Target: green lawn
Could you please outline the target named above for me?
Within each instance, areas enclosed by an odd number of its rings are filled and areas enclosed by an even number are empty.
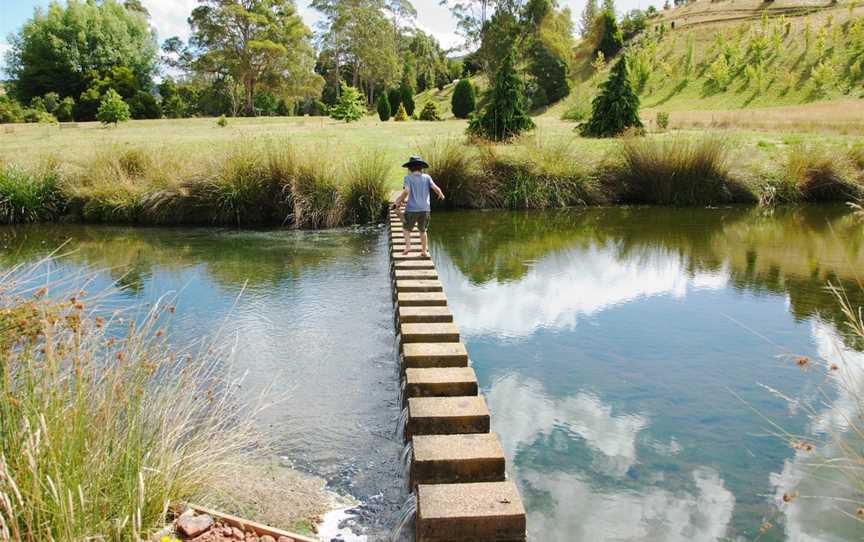
[[[217,127],[215,118],[193,119],[133,121],[114,127],[104,127],[97,123],[79,123],[77,128],[60,129],[56,126],[38,125],[14,125],[0,130],[0,162],[32,164],[46,158],[56,159],[66,167],[82,167],[90,162],[101,152],[115,148],[139,147],[157,151],[162,150],[187,161],[210,160],[221,151],[226,153],[257,140],[285,141],[319,157],[355,156],[370,152],[381,152],[394,166],[389,175],[390,187],[399,187],[403,173],[398,166],[411,154],[421,152],[424,146],[443,139],[465,140],[466,121],[451,118],[441,122],[382,122],[371,116],[359,122],[348,124],[321,117],[253,118],[230,119],[228,128]],[[861,139],[851,136],[809,133],[760,132],[728,129],[719,131],[691,130],[680,132],[691,138],[716,132],[731,143],[733,167],[757,164],[768,164],[782,159],[790,146],[801,143],[817,143],[832,147],[848,147]],[[615,140],[598,140],[578,137],[573,130],[575,124],[562,121],[550,112],[535,118],[537,129],[526,137],[560,141],[571,146],[573,159],[594,162],[601,160],[620,143]]]

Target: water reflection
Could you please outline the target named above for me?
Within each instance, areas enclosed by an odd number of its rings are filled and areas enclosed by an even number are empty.
[[[810,420],[803,409],[767,392],[764,383],[787,397],[821,398],[820,375],[799,370],[782,352],[820,356],[826,329],[839,342],[857,346],[839,325],[843,318],[825,282],[845,285],[857,306],[864,300],[855,275],[864,265],[862,227],[840,206],[777,211],[770,217],[750,208],[669,210],[632,208],[532,213],[457,213],[436,215],[432,246],[451,306],[462,330],[510,462],[511,474],[522,488],[529,511],[529,531],[540,540],[681,540],[754,539],[766,518],[777,523],[777,495],[794,480],[806,479],[810,473],[788,445],[767,432],[765,422],[754,412],[779,421],[792,433],[818,432],[829,412]],[[759,540],[832,540],[856,522],[816,521],[817,507],[803,509],[784,507],[777,526]]]

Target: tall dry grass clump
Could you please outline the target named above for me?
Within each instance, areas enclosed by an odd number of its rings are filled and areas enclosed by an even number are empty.
[[[322,157],[313,157],[300,164],[292,179],[291,192],[293,211],[293,222],[296,227],[306,229],[329,228],[343,225],[345,216],[345,203],[340,184],[338,167],[330,161]]]
[[[489,196],[490,190],[482,185],[480,179],[479,154],[476,148],[456,139],[438,139],[420,149],[420,154],[431,165],[427,172],[446,195],[446,200],[434,204],[450,208],[481,208],[483,196]]]
[[[662,138],[629,138],[624,141],[617,156],[602,174],[605,186],[620,202],[680,206],[705,205],[753,199],[731,177],[728,167],[728,150],[726,144],[718,137],[705,137],[696,140],[679,136]]]
[[[348,214],[346,221],[353,224],[363,224],[377,222],[382,218],[385,203],[388,199],[386,187],[386,182],[392,168],[392,166],[382,152],[374,152],[360,160],[356,160],[346,166],[345,176],[347,180],[344,192],[346,210]]]
[[[28,170],[15,165],[0,165],[0,224],[9,224],[48,221],[58,218],[66,207],[60,184],[60,176],[56,165],[48,162],[33,170]]]
[[[19,274],[0,276],[0,540],[36,542],[92,540],[139,541],[163,525],[168,501],[208,498],[212,483],[239,466],[251,464],[268,445],[254,429],[252,407],[234,397],[237,382],[226,381],[220,353],[203,344],[189,350],[171,350],[160,327],[173,308],[160,302],[137,323],[124,321],[119,315],[100,312],[97,299],[91,302],[84,291],[64,296]]]
[[[822,147],[810,145],[799,145],[791,148],[782,174],[784,179],[799,201],[809,202],[850,201],[861,194],[861,186],[854,178],[851,168],[852,164],[843,157],[835,156]]]

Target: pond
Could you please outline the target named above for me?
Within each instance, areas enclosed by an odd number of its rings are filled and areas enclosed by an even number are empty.
[[[532,541],[694,541],[756,539],[765,520],[775,525],[760,540],[859,540],[864,532],[830,505],[804,499],[778,507],[783,493],[808,476],[806,455],[775,435],[768,419],[794,434],[819,434],[850,413],[850,399],[825,382],[824,371],[797,367],[794,356],[834,359],[834,349],[841,349],[847,362],[864,365],[833,298],[824,288],[828,280],[846,286],[854,304],[864,304],[855,274],[864,268],[863,226],[842,207],[808,207],[765,214],[753,208],[712,209],[609,208],[542,212],[456,212],[434,214],[430,246],[508,458],[509,476],[519,483],[528,512]],[[262,419],[277,436],[281,453],[301,469],[326,479],[330,487],[362,502],[350,527],[370,540],[387,540],[406,495],[399,462],[401,444],[394,434],[400,411],[386,240],[382,228],[309,232],[45,225],[0,229],[0,268],[34,261],[67,242],[52,266],[54,275],[92,276],[91,292],[117,284],[125,288],[111,302],[140,307],[171,291],[177,298],[172,340],[183,342],[221,330],[237,344],[235,363],[248,370],[249,393],[271,385],[289,396]],[[792,405],[778,393],[804,400]]]
[[[849,414],[847,402],[823,400],[835,392],[815,364],[819,357],[837,361],[834,348],[842,349],[845,361],[864,368],[864,358],[844,342],[839,306],[825,287],[829,280],[846,286],[854,304],[863,304],[855,273],[864,269],[864,229],[843,207],[816,207],[765,214],[751,208],[701,209],[626,208],[514,213],[473,212],[434,215],[431,248],[452,310],[463,335],[508,458],[509,475],[519,484],[529,513],[529,531],[533,540],[554,541],[647,540],[651,541],[741,539],[826,541],[860,539],[864,531],[826,501],[807,501],[807,456],[776,435],[780,428],[796,435],[823,431]],[[803,477],[802,498],[781,507],[776,505]],[[797,355],[812,357],[811,370],[797,366]],[[775,525],[760,537],[760,528],[766,520]],[[776,393],[805,401],[791,404]],[[803,404],[812,405],[816,412],[809,417]]]
[[[315,233],[283,231],[233,231],[214,229],[167,229],[46,225],[0,229],[0,268],[38,260],[64,243],[61,256],[51,263],[52,279],[89,280],[87,290],[93,294],[115,285],[125,288],[105,301],[117,306],[142,307],[166,294],[176,296],[176,311],[171,326],[172,340],[183,346],[202,336],[213,336],[221,328],[222,341],[236,341],[234,366],[247,370],[245,393],[256,394],[270,387],[278,403],[266,411],[261,421],[274,431],[280,454],[290,459],[297,468],[323,478],[333,490],[362,502],[352,529],[374,541],[386,535],[395,523],[406,495],[399,460],[402,445],[394,431],[399,414],[397,364],[386,245],[379,228]]]

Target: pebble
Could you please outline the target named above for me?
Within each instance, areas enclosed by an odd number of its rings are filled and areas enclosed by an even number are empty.
[[[265,535],[260,538],[260,542],[276,542],[276,541],[272,536],[268,535]]]
[[[177,519],[177,528],[185,535],[190,538],[194,538],[208,530],[213,525],[214,521],[212,517],[206,514],[195,516],[184,514]]]

